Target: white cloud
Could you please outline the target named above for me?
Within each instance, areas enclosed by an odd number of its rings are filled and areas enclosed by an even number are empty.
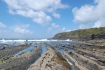
[[[48,16],[43,12],[41,13],[39,13],[38,17],[33,19],[33,21],[34,21],[42,25],[46,25],[52,20],[50,16]]]
[[[74,15],[74,21],[78,23],[85,23],[83,24],[88,23],[92,23],[97,22],[101,19],[105,18],[105,0],[94,0],[94,5],[85,5],[80,7],[82,8],[78,8],[76,7],[72,10]]]
[[[95,23],[96,24],[92,27],[105,27],[105,18],[104,18],[102,19],[101,19]]]
[[[13,26],[17,28],[18,27],[23,28],[27,28],[31,25],[27,24],[17,24],[19,25],[15,25]]]
[[[22,16],[32,18],[33,21],[42,25],[47,25],[45,24],[51,23],[49,22],[53,19],[48,15],[47,14],[47,13],[51,13],[52,14],[57,12],[54,12],[58,9],[63,9],[68,7],[68,6],[61,3],[61,0],[4,0],[4,2],[6,2],[9,8],[9,13],[13,14],[17,14]],[[59,18],[61,16],[58,14],[54,14],[55,17]]]
[[[53,23],[51,24],[53,28],[58,28],[60,26],[55,23]]]
[[[3,26],[3,28],[7,26],[5,25],[1,22],[0,23],[0,28],[2,28]]]
[[[28,29],[29,25],[27,24],[23,24],[21,25],[17,25],[10,27],[8,26],[1,30],[0,31],[0,38],[23,38],[30,37],[31,34],[32,36],[33,32],[29,30]]]
[[[81,29],[85,29],[90,27],[89,26],[84,24],[82,24],[78,27]]]
[[[28,34],[33,33],[29,31],[29,30],[21,28],[15,28],[14,32],[21,34]]]
[[[47,24],[52,20],[50,16],[46,15],[45,12],[41,11],[36,12],[36,11],[30,9],[26,11],[22,10],[16,10],[18,11],[14,13],[21,15],[25,17],[29,17],[33,19],[33,21],[38,23],[42,25],[46,25]]]
[[[28,24],[23,24],[21,25],[16,25],[12,27],[14,31],[14,33],[17,33],[23,35],[28,35],[34,33],[27,29],[29,26]]]
[[[9,8],[9,13],[13,15],[16,13],[10,9]]]
[[[53,12],[53,16],[57,18],[60,18],[60,14],[54,13]]]

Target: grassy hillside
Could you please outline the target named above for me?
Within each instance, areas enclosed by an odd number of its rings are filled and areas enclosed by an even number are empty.
[[[55,38],[64,37],[69,37],[73,36],[80,37],[91,35],[104,34],[105,34],[105,27],[101,27],[99,28],[95,28],[83,29],[73,31],[69,32],[65,32],[59,33],[55,35]]]

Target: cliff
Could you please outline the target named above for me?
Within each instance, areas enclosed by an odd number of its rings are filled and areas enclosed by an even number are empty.
[[[84,29],[76,30],[68,32],[64,32],[56,34],[53,38],[54,39],[64,39],[62,40],[67,39],[74,39],[83,40],[87,40],[100,39],[105,39],[105,27],[102,27],[98,28],[94,28]]]

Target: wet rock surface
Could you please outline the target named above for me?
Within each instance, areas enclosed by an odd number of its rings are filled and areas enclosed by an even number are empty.
[[[28,70],[71,70],[70,65],[68,63],[59,52],[55,51],[54,48],[50,47],[52,46],[47,45],[48,51],[39,59],[33,64],[32,64]]]
[[[5,61],[4,63],[0,64],[0,70],[27,70],[27,69],[30,65],[31,64],[35,62],[41,55],[41,46],[36,46],[38,47],[35,47],[34,51],[26,53],[23,54],[16,57],[12,57],[11,59]]]
[[[28,45],[21,45],[16,47],[6,48],[2,50],[0,50],[0,57],[1,55],[0,62],[0,70],[105,70],[105,41],[104,39],[102,40],[93,40],[81,42],[79,41],[58,41],[46,42],[40,43],[37,45],[33,44],[36,42],[33,42],[32,46]],[[29,52],[23,52],[20,54],[16,56],[11,56],[14,54],[24,49],[28,49],[26,48],[31,47],[34,46],[34,50],[33,50]]]
[[[70,51],[70,50],[66,52],[64,52],[64,54],[67,58],[71,60],[73,64],[81,70],[104,70],[105,68],[105,47],[94,45],[93,43],[91,44],[78,44],[77,42],[77,44],[69,46],[68,49],[69,47],[73,49],[74,49],[75,52]]]
[[[0,59],[3,57],[9,56],[14,54],[24,49],[29,47],[30,45],[29,44],[25,44],[23,45],[15,46],[11,48],[12,47],[8,48],[7,48],[0,50]]]

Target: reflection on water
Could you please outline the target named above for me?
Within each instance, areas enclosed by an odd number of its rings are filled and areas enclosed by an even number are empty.
[[[20,55],[24,53],[31,52],[35,49],[35,45],[32,44],[31,46],[21,51],[14,55],[15,56],[16,56]]]
[[[47,50],[46,44],[44,43],[41,44],[42,50],[42,54],[40,55],[43,55]]]

